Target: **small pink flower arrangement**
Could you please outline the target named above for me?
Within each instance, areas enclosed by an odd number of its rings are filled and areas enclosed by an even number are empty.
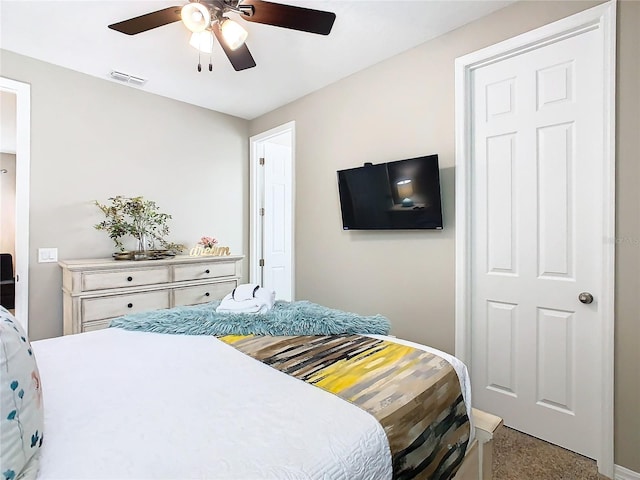
[[[198,244],[202,245],[206,248],[212,248],[218,243],[217,239],[213,237],[203,236],[198,243]]]

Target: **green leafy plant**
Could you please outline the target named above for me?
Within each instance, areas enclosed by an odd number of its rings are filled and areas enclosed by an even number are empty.
[[[98,230],[106,230],[120,252],[125,250],[121,239],[129,234],[136,239],[138,244],[138,250],[147,250],[157,242],[165,249],[169,250],[180,251],[184,249],[183,245],[168,242],[164,239],[169,233],[167,221],[171,219],[171,215],[160,212],[158,207],[154,201],[146,200],[141,196],[133,197],[116,196],[108,199],[110,203],[102,204],[95,200],[95,205],[105,214],[105,220],[93,226]]]

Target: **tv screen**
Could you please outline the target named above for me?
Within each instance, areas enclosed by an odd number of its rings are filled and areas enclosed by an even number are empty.
[[[443,229],[442,218],[438,155],[431,155],[379,164],[366,164],[360,167],[337,171],[343,230],[427,229]]]

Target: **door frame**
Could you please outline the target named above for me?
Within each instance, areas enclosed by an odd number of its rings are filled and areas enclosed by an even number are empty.
[[[455,354],[472,369],[471,360],[471,277],[472,262],[470,251],[472,245],[471,230],[471,156],[473,144],[471,105],[472,98],[471,73],[475,69],[501,61],[591,30],[599,31],[604,53],[603,78],[604,84],[604,138],[602,179],[604,208],[603,217],[602,267],[603,279],[600,314],[602,347],[601,369],[598,373],[602,405],[601,429],[599,437],[601,442],[597,462],[599,472],[610,478],[614,477],[614,328],[615,192],[615,134],[616,2],[612,0],[574,15],[456,59],[455,66],[455,108],[456,166],[455,201],[456,235]]]
[[[273,138],[285,134],[290,135],[291,151],[291,183],[292,201],[290,206],[291,210],[291,225],[289,226],[291,235],[291,288],[292,300],[295,299],[295,149],[295,121],[291,121],[250,137],[250,226],[249,281],[253,283],[260,283],[260,270],[259,259],[262,258],[263,228],[259,213],[262,191],[263,175],[259,168],[259,162],[262,145]]]
[[[28,334],[29,319],[28,314],[29,260],[29,209],[30,187],[30,85],[0,76],[0,91],[16,94],[16,201],[15,250],[16,254],[15,263],[16,267],[15,272],[16,279],[15,294],[15,316]]]

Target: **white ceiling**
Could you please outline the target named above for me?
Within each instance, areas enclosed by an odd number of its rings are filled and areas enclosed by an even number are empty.
[[[277,2],[336,12],[337,18],[330,36],[317,35],[239,20],[249,32],[247,43],[258,67],[239,72],[234,71],[219,45],[214,45],[212,73],[208,71],[208,54],[202,56],[203,72],[197,72],[198,52],[188,44],[189,32],[180,21],[132,37],[106,28],[109,24],[171,6],[185,4],[185,0],[125,1],[98,0],[64,1],[1,0],[0,5],[0,47],[11,51],[105,79],[112,69],[148,79],[143,90],[247,119],[254,118],[347,76],[505,6],[515,0],[431,0],[427,1],[317,0],[286,0]]]

